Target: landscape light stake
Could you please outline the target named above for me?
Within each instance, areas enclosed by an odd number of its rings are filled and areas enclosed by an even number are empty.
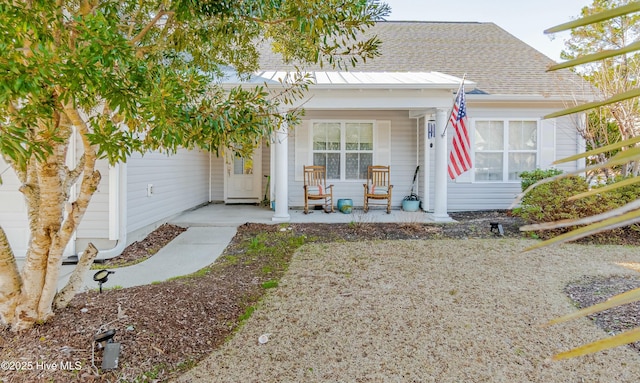
[[[102,284],[106,282],[107,282],[108,278],[109,275],[114,273],[116,272],[108,270],[104,269],[106,270],[101,270],[95,273],[93,277],[93,280],[98,282],[99,286],[99,292],[102,293]]]

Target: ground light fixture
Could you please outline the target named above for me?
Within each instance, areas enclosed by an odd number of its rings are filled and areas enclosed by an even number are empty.
[[[106,282],[107,282],[108,278],[109,275],[114,273],[116,272],[104,269],[99,271],[94,274],[93,279],[93,280],[98,282],[99,286],[99,290],[101,294],[102,292],[102,284]]]
[[[504,230],[502,224],[501,224],[497,222],[490,222],[490,231],[496,235],[503,236],[504,236]]]
[[[118,368],[118,363],[120,348],[120,344],[113,341],[116,331],[115,329],[110,329],[94,336],[93,340],[94,344],[92,348],[92,366],[95,367],[93,350],[94,350],[97,343],[98,349],[103,350],[102,365],[101,363],[102,370],[112,370]]]

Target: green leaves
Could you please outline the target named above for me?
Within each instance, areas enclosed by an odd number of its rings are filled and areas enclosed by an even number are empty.
[[[623,5],[612,9],[605,9],[611,3],[595,0],[594,5],[600,6],[592,14],[588,14],[589,9],[583,9],[583,18],[551,28],[544,32],[549,33],[570,29],[586,27],[592,28],[587,30],[577,30],[571,46],[578,54],[573,60],[551,67],[550,71],[602,60],[603,65],[600,69],[605,75],[614,74],[618,69],[621,76],[610,83],[616,91],[605,100],[578,106],[545,116],[549,118],[575,113],[605,106],[613,107],[623,101],[636,99],[640,94],[640,88],[627,89],[623,87],[629,83],[634,85],[636,76],[632,70],[638,68],[636,62],[637,54],[629,60],[627,55],[640,50],[640,42],[625,43],[625,27],[635,31],[632,35],[637,39],[637,15],[630,14],[640,11],[640,2],[632,2],[622,1]],[[574,230],[531,247],[536,248],[573,240],[610,229],[627,226],[640,222],[640,200],[636,198],[620,207],[589,217],[526,226],[522,230],[538,230],[583,225]],[[608,168],[617,169],[626,164],[640,161],[640,138],[631,136],[616,143],[608,145],[562,160],[567,161],[619,151],[605,162],[592,167],[590,169]],[[558,359],[568,358],[595,352],[640,340],[640,329],[638,328],[610,338],[587,344],[569,351],[558,354],[553,358]],[[553,324],[577,318],[622,304],[640,300],[640,288],[618,295],[605,302],[549,322]],[[618,191],[640,182],[639,176],[635,173],[633,177],[603,187],[580,193],[569,199],[573,201],[592,197],[596,194]],[[595,37],[602,41],[605,32],[610,33],[606,36],[617,43],[618,49],[601,49],[594,53],[588,54],[589,45],[578,40],[586,36]],[[619,18],[619,22],[605,26],[604,22],[613,18]],[[624,121],[618,120],[621,132],[625,132]],[[633,112],[637,113],[637,102],[630,105]],[[621,114],[620,109],[612,116]],[[544,179],[536,184],[549,181]],[[564,56],[571,58],[570,54]]]
[[[257,142],[282,121],[280,106],[294,104],[305,88],[304,80],[281,85],[283,90],[271,91],[266,88],[247,90],[237,89],[226,93],[218,82],[222,75],[222,68],[232,68],[244,79],[257,69],[259,54],[255,43],[269,37],[284,57],[303,62],[327,61],[342,66],[341,56],[353,64],[377,54],[379,42],[374,38],[361,42],[353,40],[377,19],[388,13],[388,6],[377,2],[332,0],[324,2],[301,0],[284,2],[271,0],[249,2],[173,0],[144,2],[127,0],[98,2],[96,7],[82,10],[74,3],[38,2],[27,4],[0,4],[0,117],[2,133],[0,151],[22,167],[35,156],[43,159],[52,149],[52,143],[63,139],[54,134],[59,125],[65,122],[64,108],[73,108],[81,114],[88,130],[85,134],[101,156],[111,162],[124,161],[134,151],[162,150],[171,153],[183,146],[219,149],[233,144],[246,145]],[[294,111],[288,115],[291,123],[295,123]]]
[[[307,61],[345,70],[378,55],[380,40],[375,36],[364,38],[365,29],[372,25],[374,21],[383,19],[390,11],[389,5],[375,1],[353,1],[347,2],[336,0],[329,0],[318,2],[307,2],[301,1],[287,2],[284,9],[274,9],[269,12],[291,20],[290,22],[267,25],[266,36],[271,39],[274,50],[282,54],[286,62]]]
[[[51,232],[51,239],[62,248],[79,222],[100,179],[95,160],[97,155],[113,164],[125,161],[135,152],[157,151],[172,154],[180,148],[199,148],[218,152],[230,147],[245,154],[283,123],[294,125],[302,112],[294,108],[309,83],[304,75],[294,76],[271,89],[266,86],[227,88],[221,84],[224,74],[231,69],[245,81],[258,69],[259,51],[255,46],[271,39],[282,55],[303,64],[321,62],[328,57],[330,62],[339,64],[343,58],[353,63],[377,55],[377,44],[354,42],[354,38],[383,13],[386,6],[364,0],[291,0],[234,1],[230,0],[125,0],[37,1],[4,1],[0,5],[0,153],[26,186],[22,189],[29,205],[31,233],[43,233],[41,225],[61,227],[61,236]],[[66,168],[67,154],[76,149],[83,154],[73,169]],[[69,201],[69,188],[80,183],[75,201]],[[63,202],[73,202],[71,214],[63,214]],[[56,245],[29,253],[44,254]],[[38,218],[40,213],[46,216],[45,224]],[[45,299],[36,311],[49,304]],[[45,213],[38,206],[49,206]],[[50,189],[40,194],[41,187]],[[46,180],[39,175],[46,171]]]

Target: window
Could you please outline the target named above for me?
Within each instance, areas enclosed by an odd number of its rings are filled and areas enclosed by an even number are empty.
[[[538,144],[537,140],[538,124],[537,120],[498,120],[484,121],[480,120],[475,122],[475,139],[474,143],[475,161],[475,180],[492,182],[509,181],[518,181],[520,173],[524,171],[535,170],[537,161],[537,152]]]
[[[314,122],[312,126],[312,136],[313,164],[326,166],[327,172],[327,178],[342,180],[358,180],[367,178],[367,169],[373,162],[373,122]]]

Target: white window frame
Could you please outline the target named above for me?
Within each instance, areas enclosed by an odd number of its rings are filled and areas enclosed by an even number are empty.
[[[528,118],[526,117],[512,117],[510,118],[474,118],[472,124],[473,128],[471,133],[472,161],[473,166],[471,173],[473,178],[472,182],[493,184],[500,183],[520,183],[521,179],[509,180],[509,153],[535,153],[536,157],[536,163],[534,169],[539,167],[541,154],[541,132],[542,128],[541,119],[537,117]],[[493,150],[481,151],[486,153],[495,152],[502,152],[503,156],[503,179],[499,181],[483,180],[475,180],[476,172],[475,173],[476,163],[476,126],[477,122],[488,122],[503,122],[503,151]],[[508,150],[509,136],[509,122],[517,122],[519,121],[534,121],[536,124],[536,137],[537,141],[535,150]]]
[[[366,179],[346,179],[346,154],[351,152],[356,153],[371,153],[372,157],[372,164],[375,164],[376,158],[375,150],[376,144],[376,120],[361,120],[339,119],[315,119],[310,121],[309,136],[309,144],[311,161],[313,161],[313,154],[317,151],[313,149],[314,129],[315,125],[319,123],[340,123],[340,145],[341,147],[339,151],[340,155],[340,179],[331,178],[327,180],[345,182],[361,182]],[[346,150],[346,124],[354,123],[371,124],[372,128],[372,150]],[[329,152],[325,150],[318,150],[317,152]]]

